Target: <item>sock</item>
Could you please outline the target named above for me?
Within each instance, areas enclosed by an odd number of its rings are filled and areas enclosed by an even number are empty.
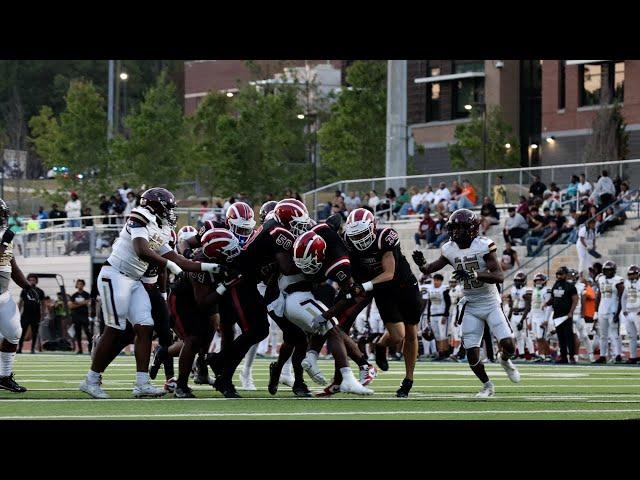
[[[367,361],[367,357],[364,355],[361,356],[361,357],[354,360],[357,365],[361,368],[365,367],[370,366],[369,362]]]
[[[88,383],[95,384],[99,383],[101,375],[101,374],[92,370],[90,370],[87,374],[86,378],[87,382]]]
[[[307,352],[307,356],[311,358],[313,362],[314,361],[317,362],[319,355],[319,353],[313,350],[308,350]]]
[[[143,385],[150,382],[148,381],[150,381],[148,372],[136,372],[136,384],[139,385]]]
[[[350,377],[355,380],[355,378],[352,371],[350,367],[342,367],[344,368],[340,368],[340,373],[342,376],[343,380],[346,379],[347,379]]]
[[[284,365],[282,369],[281,375],[287,377],[291,377],[292,375],[292,363],[291,356]]]
[[[251,373],[252,365],[256,356],[259,344],[254,344],[248,351],[244,358],[243,373],[244,377],[250,377]]]
[[[0,377],[5,377],[11,375],[12,371],[13,363],[16,353],[14,352],[0,352]]]

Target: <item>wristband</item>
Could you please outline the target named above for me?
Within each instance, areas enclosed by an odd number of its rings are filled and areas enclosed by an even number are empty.
[[[170,270],[173,274],[177,275],[182,272],[182,269],[174,262],[170,260],[167,260],[166,266],[168,270]]]
[[[362,286],[365,292],[369,292],[369,291],[373,290],[374,286],[372,282],[370,281],[363,283]]]
[[[168,292],[160,292],[161,295],[164,300],[166,301],[168,296],[167,293]]]
[[[221,269],[219,264],[213,263],[201,263],[201,270],[207,272],[213,273],[215,274],[219,273]]]
[[[227,288],[222,284],[220,284],[216,289],[216,293],[220,294],[218,295],[222,295],[226,292]]]

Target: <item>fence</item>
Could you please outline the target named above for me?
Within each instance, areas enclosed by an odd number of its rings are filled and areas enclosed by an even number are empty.
[[[635,185],[640,184],[640,159],[627,160],[534,167],[468,171],[391,177],[384,177],[338,181],[304,193],[303,200],[314,217],[318,217],[319,205],[324,206],[333,196],[335,190],[346,192],[355,191],[363,201],[364,195],[373,190],[377,192],[379,198],[383,199],[387,182],[393,180],[405,181],[407,189],[414,185],[420,188],[430,184],[436,190],[439,182],[445,182],[449,187],[453,181],[469,180],[476,190],[479,204],[483,196],[494,197],[490,194],[498,175],[502,176],[502,182],[507,193],[507,203],[517,203],[519,195],[527,195],[534,175],[539,175],[542,182],[549,186],[551,182],[556,182],[560,188],[570,182],[571,175],[584,174],[593,187],[602,170],[608,170],[610,177],[620,176]]]

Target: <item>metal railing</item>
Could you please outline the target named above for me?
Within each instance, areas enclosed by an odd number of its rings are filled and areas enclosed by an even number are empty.
[[[478,195],[478,205],[483,196],[491,196],[493,182],[499,174],[503,177],[502,183],[507,193],[507,203],[516,203],[519,195],[528,195],[531,180],[534,175],[539,175],[542,182],[549,186],[551,182],[560,182],[564,185],[569,183],[571,176],[583,173],[595,189],[595,180],[604,168],[608,170],[611,177],[618,175],[622,178],[631,180],[635,184],[640,184],[640,159],[601,162],[581,163],[521,168],[511,168],[488,170],[476,170],[442,173],[358,179],[342,180],[305,192],[302,196],[305,203],[313,214],[317,216],[317,204],[330,202],[334,189],[343,192],[355,191],[360,194],[361,200],[365,193],[374,189],[382,198],[388,181],[399,180],[405,180],[407,189],[412,185],[418,185],[418,181],[437,187],[437,183],[444,182],[449,186],[453,180],[461,182],[467,178],[475,188]]]

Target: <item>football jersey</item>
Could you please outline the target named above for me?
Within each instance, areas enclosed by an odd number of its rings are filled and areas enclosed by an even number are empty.
[[[9,285],[11,278],[12,268],[11,263],[14,257],[13,250],[13,240],[5,249],[4,253],[0,254],[0,295],[8,291]],[[3,235],[7,228],[2,228],[0,231],[0,238]]]
[[[142,238],[148,241],[148,247],[160,255],[164,255],[172,250],[169,244],[170,238],[157,223],[156,216],[146,209],[141,207],[136,207],[132,211],[120,233],[113,245],[111,254],[107,260],[109,264],[124,274],[137,280],[143,276],[150,263],[139,258],[134,249],[132,241],[136,238]]]
[[[426,298],[428,301],[427,307],[429,316],[448,314],[448,310],[450,305],[450,298],[446,298],[449,296],[448,287],[443,284],[439,287],[436,287],[432,284],[428,284],[426,290]]]
[[[600,293],[600,302],[598,308],[598,315],[611,313],[616,314],[618,307],[618,294],[616,286],[617,285],[624,282],[621,276],[615,275],[611,278],[607,278],[604,274],[599,275],[597,280]]]
[[[628,279],[624,281],[625,289],[623,293],[623,309],[626,311],[636,311],[640,310],[640,297],[639,293],[640,289],[640,280],[629,281]]]
[[[158,281],[159,265],[152,263],[150,263],[142,277],[141,280],[144,283],[153,284]],[[168,225],[163,225],[161,229],[164,236],[166,236],[166,241],[168,245],[171,242],[172,238],[171,236],[172,228]]]
[[[351,264],[354,279],[361,284],[371,280],[383,272],[382,261],[383,255],[387,252],[393,252],[395,260],[395,272],[393,280],[389,282],[387,286],[394,286],[400,284],[414,284],[418,281],[413,274],[410,266],[404,255],[401,252],[399,235],[394,229],[388,228],[384,228],[375,230],[375,238],[371,245],[365,250],[358,250],[349,239],[345,232],[343,239],[347,249]]]
[[[517,288],[516,286],[512,286],[510,291],[510,295],[512,303],[512,310],[518,310],[522,312],[526,306],[525,295],[529,294],[532,292],[526,287]]]
[[[350,259],[345,245],[338,234],[328,225],[324,223],[317,225],[311,229],[325,241],[326,245],[324,260],[319,272],[312,276],[304,275],[315,282],[320,282],[328,279],[337,283],[341,289],[345,289],[349,287],[352,276]]]
[[[536,317],[536,318],[544,316],[545,312],[542,306],[551,299],[551,294],[546,286],[540,287],[534,286],[531,290],[531,315]]]
[[[464,269],[471,272],[472,270],[482,272],[487,270],[487,265],[484,257],[491,252],[495,252],[497,247],[493,241],[486,237],[482,236],[475,237],[469,247],[462,249],[454,241],[450,240],[441,247],[441,255],[456,269]],[[483,304],[500,303],[500,299],[498,289],[495,284],[485,283],[475,279],[468,279],[463,282],[464,293],[465,299],[471,303]]]
[[[576,282],[574,285],[577,291],[578,297],[578,301],[575,308],[574,313],[574,317],[580,317],[582,309],[582,296],[586,288],[584,283],[580,282]]]

